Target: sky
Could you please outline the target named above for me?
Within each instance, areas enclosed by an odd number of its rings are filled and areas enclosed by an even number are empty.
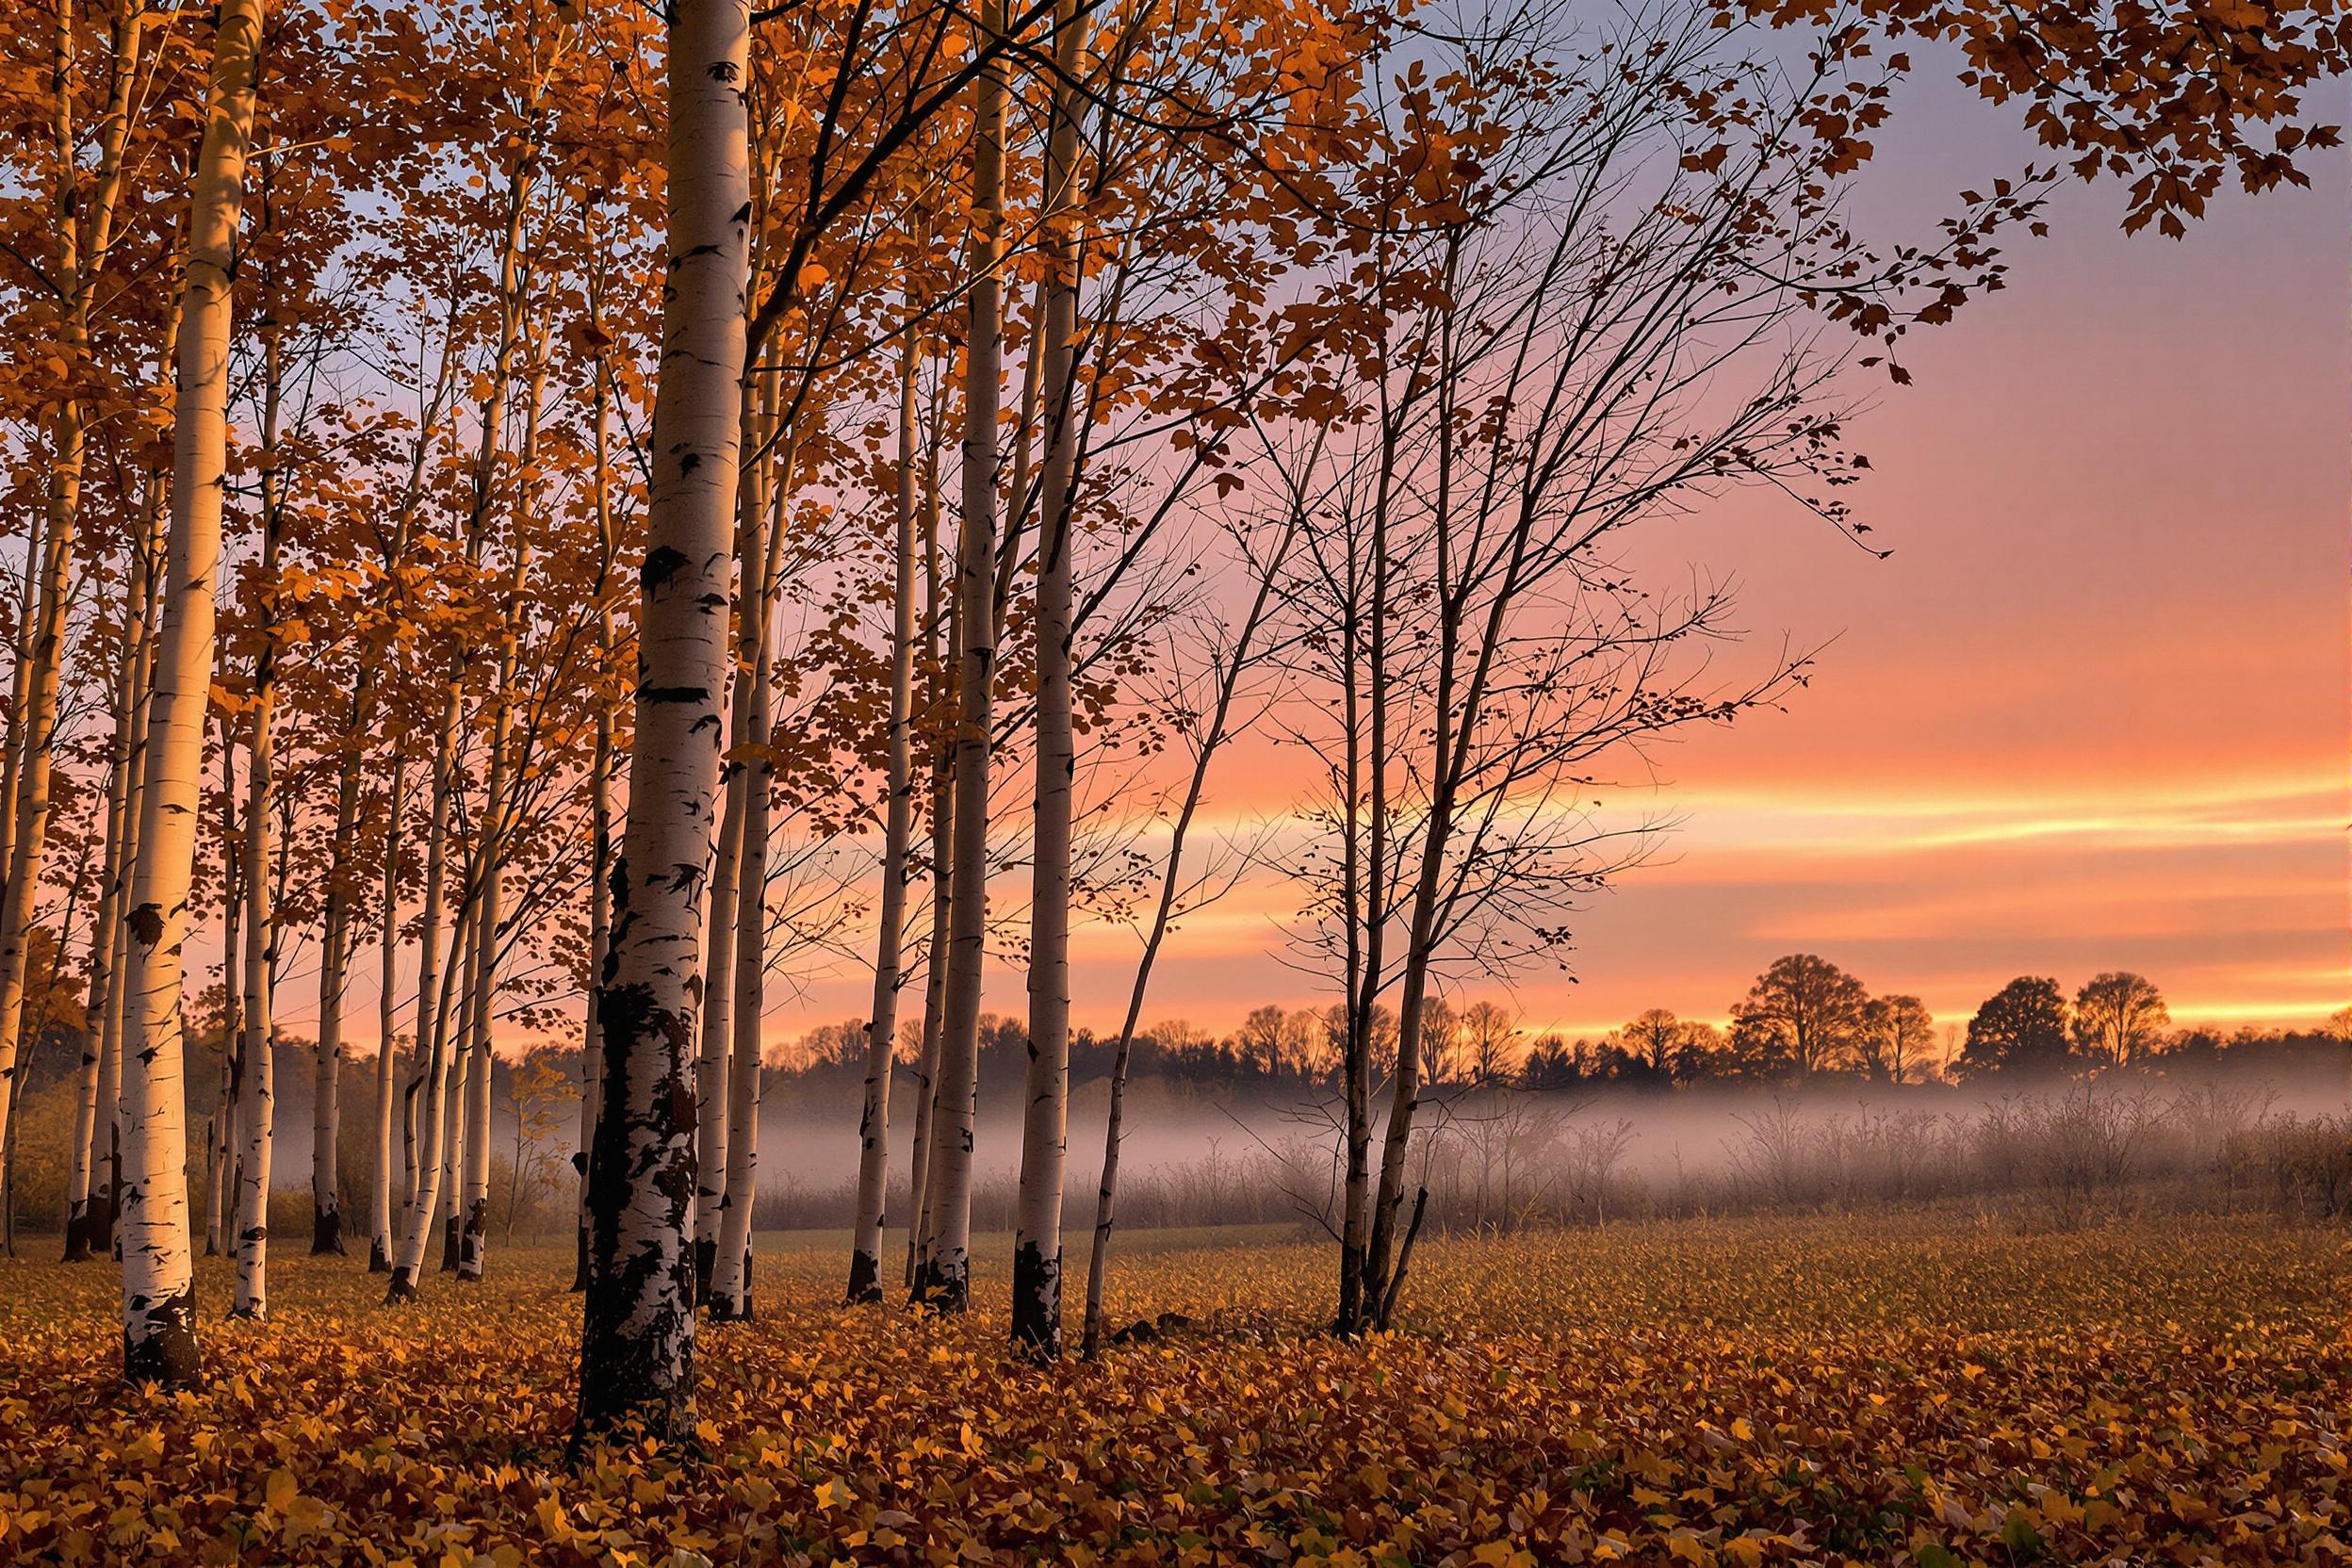
[[[2352,166],[2341,156],[2315,169],[2314,190],[2221,200],[2182,241],[2120,235],[2117,188],[2067,185],[2050,204],[2051,237],[2012,248],[2010,287],[1905,343],[1914,385],[1886,388],[1851,432],[1873,476],[1848,495],[1886,561],[1788,509],[1736,501],[1646,545],[1655,565],[1737,578],[1742,622],[1760,644],[1824,644],[1810,687],[1772,712],[1663,752],[1656,790],[1620,792],[1615,810],[1667,809],[1681,823],[1657,863],[1592,900],[1577,923],[1572,974],[1531,974],[1507,994],[1527,1031],[1597,1035],[1652,1005],[1720,1020],[1772,957],[1810,950],[1854,970],[1874,991],[1917,993],[1943,1022],[1959,1022],[2014,974],[2050,974],[2070,991],[2099,970],[2132,969],[2158,981],[2179,1022],[2306,1024],[2352,1001],[2346,864],[2348,697],[2346,411],[2352,404],[2345,235],[2352,226]],[[1226,1031],[1257,1004],[1320,1004],[1311,982],[1282,962],[1289,889],[1250,883],[1185,925],[1163,961],[1146,1014]],[[2011,116],[1923,72],[1894,118],[1860,217],[1917,224],[1968,188],[2034,157]],[[1075,1019],[1115,1029],[1136,945],[1127,932],[1099,928],[1075,938]],[[845,971],[776,1008],[775,1036],[865,1012],[866,983]],[[1279,798],[1285,785],[1256,763],[1223,792]],[[1020,975],[991,975],[989,1010],[1022,1010]]]

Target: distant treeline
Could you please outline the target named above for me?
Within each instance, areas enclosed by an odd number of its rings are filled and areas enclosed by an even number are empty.
[[[1662,1090],[1696,1085],[1903,1084],[2088,1076],[2115,1069],[2200,1070],[2223,1065],[2283,1073],[2352,1064],[2352,1007],[2312,1029],[2175,1027],[2159,988],[2132,972],[2101,972],[2068,995],[2055,979],[2023,975],[2000,988],[1965,1022],[1938,1021],[1915,995],[1872,995],[1856,977],[1815,955],[1791,955],[1772,962],[1733,1006],[1728,1029],[1654,1007],[1597,1037],[1525,1031],[1510,1009],[1494,1000],[1434,1000],[1423,1011],[1423,1078],[1433,1086],[1569,1089],[1602,1086]],[[1235,1093],[1324,1087],[1337,1080],[1344,1011],[1267,1004],[1250,1011],[1240,1027],[1221,1037],[1177,1019],[1146,1027],[1132,1043],[1132,1075]],[[857,1018],[809,1030],[778,1064],[786,1076],[820,1082],[864,1071],[866,1025]],[[979,1030],[982,1087],[1019,1085],[1028,1043],[1021,1020],[985,1014]],[[1076,1027],[1070,1064],[1074,1083],[1110,1076],[1119,1040]],[[1375,1011],[1375,1066],[1394,1060],[1397,1020],[1385,1007]],[[912,1060],[919,1043],[910,1030],[900,1041],[901,1057]]]
[[[2282,1080],[2352,1071],[2352,1008],[2311,1029],[2175,1027],[2159,988],[2131,972],[2102,972],[2067,995],[2053,978],[2022,976],[2001,988],[1966,1021],[1937,1021],[1913,995],[1874,996],[1852,974],[1813,955],[1776,959],[1732,1008],[1728,1029],[1653,1007],[1597,1037],[1527,1032],[1499,1001],[1433,1001],[1424,1012],[1424,1078],[1435,1097],[1477,1089],[1666,1091],[1711,1086],[1804,1087],[2049,1081],[2116,1071],[2194,1079],[2223,1071]],[[1151,1024],[1132,1041],[1130,1076],[1207,1101],[1320,1100],[1339,1085],[1340,1010],[1266,1004],[1221,1036],[1177,1018]],[[583,1080],[580,1048],[566,1042],[496,1059],[492,1088],[501,1200],[508,1208],[554,1212],[561,1182],[553,1166],[576,1142],[573,1089]],[[78,1015],[52,1022],[28,1047],[10,1139],[8,1208],[19,1223],[46,1230],[61,1203],[74,1070],[84,1046]],[[771,1117],[820,1126],[853,1115],[866,1067],[866,1024],[855,1018],[808,1030],[771,1061],[763,1097]],[[1029,1043],[1021,1019],[984,1013],[978,1029],[981,1105],[999,1112],[1018,1102]],[[372,1045],[345,1056],[341,1168],[354,1202],[367,1168],[374,1073]],[[279,1117],[300,1126],[309,1118],[311,1041],[279,1035]],[[214,1105],[223,1059],[218,1024],[192,1032],[187,1068],[190,1104]],[[1111,1076],[1119,1040],[1082,1026],[1072,1029],[1070,1070],[1073,1087]],[[920,1026],[902,1029],[894,1097],[906,1116]],[[1375,1012],[1375,1074],[1387,1078],[1397,1036],[1393,1010]],[[209,1207],[199,1172],[197,1209]]]

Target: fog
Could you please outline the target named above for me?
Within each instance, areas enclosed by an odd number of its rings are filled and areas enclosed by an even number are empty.
[[[1660,1091],[1609,1087],[1554,1091],[1449,1086],[1427,1090],[1409,1169],[1409,1188],[1428,1187],[1433,1227],[1484,1229],[1765,1210],[1959,1202],[2043,1205],[2058,1219],[2132,1205],[2264,1208],[2324,1216],[2352,1209],[2352,1073],[2338,1062],[2172,1064],[2164,1073],[2112,1072],[2094,1079],[1892,1086],[1827,1080],[1804,1088],[1707,1086]],[[1306,1088],[1250,1095],[1150,1078],[1130,1086],[1119,1216],[1126,1227],[1291,1222],[1313,1233],[1337,1216],[1338,1099]],[[763,1229],[847,1225],[858,1156],[858,1083],[854,1075],[776,1074],[761,1111],[758,1222]],[[516,1122],[502,1089],[493,1124],[494,1209],[515,1203],[524,1230],[558,1230],[568,1222],[578,1104],[556,1106],[553,1131],[525,1151],[527,1181],[513,1182]],[[1021,1143],[1017,1083],[987,1084],[975,1133],[975,1229],[1008,1227]],[[1079,1232],[1093,1223],[1108,1084],[1099,1077],[1075,1084],[1070,1096],[1066,1226]],[[890,1223],[906,1219],[914,1079],[902,1071],[892,1094]],[[346,1186],[365,1191],[368,1097],[346,1092]],[[305,1065],[281,1064],[280,1129],[307,1130],[309,1092]],[[308,1136],[281,1136],[274,1184],[298,1189],[308,1184]],[[1375,1097],[1374,1161],[1389,1102]]]

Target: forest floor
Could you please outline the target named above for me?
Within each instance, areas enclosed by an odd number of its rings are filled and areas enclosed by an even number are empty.
[[[416,1562],[421,1564],[1057,1561],[1499,1564],[1576,1562],[2328,1562],[2352,1556],[2352,1348],[2342,1232],[2252,1221],[2134,1220],[2048,1234],[1948,1216],[1667,1223],[1420,1248],[1397,1333],[1349,1346],[1318,1334],[1334,1260],[1287,1231],[1136,1234],[1115,1260],[1114,1322],[1171,1310],[1193,1319],[1162,1338],[1040,1373],[1004,1354],[1006,1244],[983,1238],[972,1315],[952,1321],[836,1306],[846,1247],[836,1237],[761,1236],[755,1321],[702,1333],[701,1453],[612,1449],[564,1466],[578,1319],[567,1249],[493,1247],[486,1284],[428,1277],[424,1300],[395,1310],[353,1263],[277,1256],[269,1323],[222,1323],[226,1269],[207,1263],[200,1282],[207,1385],[175,1396],[121,1392],[113,1271],[98,1264],[0,1263],[0,1562]]]

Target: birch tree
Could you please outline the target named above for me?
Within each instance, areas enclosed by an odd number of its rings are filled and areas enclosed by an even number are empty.
[[[209,694],[226,455],[227,371],[232,303],[231,271],[253,111],[253,68],[262,15],[261,0],[223,0],[216,24],[204,135],[193,174],[187,270],[180,324],[170,553],[159,634],[138,858],[124,919],[130,938],[122,1081],[122,1213],[124,1374],[129,1381],[187,1387],[199,1377],[185,1180],[186,1144],[180,1002],[205,710]]]
[[[750,200],[745,93],[749,17],[744,0],[678,0],[668,19],[668,260],[639,630],[640,657],[628,809],[613,883],[612,939],[596,1000],[603,1040],[602,1098],[590,1162],[591,1256],[580,1357],[579,1431],[582,1437],[634,1419],[658,1436],[681,1436],[693,1429],[694,1315],[690,1217],[694,1193],[694,1027],[705,986],[700,928],[712,856],[713,808],[723,735],[720,710],[727,650],[728,564],[738,482]]]
[[[890,1106],[907,883],[911,873],[913,676],[918,612],[917,548],[920,472],[917,450],[921,431],[918,338],[910,332],[905,344],[899,380],[898,441],[893,503],[894,537],[886,776],[886,810],[873,999],[867,1028],[867,1056],[861,1102],[855,1226],[845,1299],[854,1304],[882,1299],[879,1262],[888,1179]]]
[[[1078,178],[1080,80],[1086,40],[1086,12],[1070,0],[1056,12],[1054,34],[1056,81],[1045,164],[1045,225],[1050,237],[1039,336],[1032,351],[1040,363],[1046,410],[1035,622],[1036,744],[1029,991],[1029,1037],[1014,1270],[1011,1336],[1015,1346],[1037,1360],[1054,1360],[1061,1354],[1061,1217],[1067,1148],[1072,817],[1075,759],[1071,686],[1073,622],[1074,487],[1082,410],[1075,384],[1082,244],[1070,205]]]
[[[28,957],[52,808],[52,775],[75,538],[80,517],[88,433],[84,400],[71,389],[57,401],[47,433],[49,472],[39,547],[28,550],[28,572],[39,558],[38,593],[25,597],[27,622],[18,653],[11,753],[0,798],[8,827],[0,848],[0,1125],[12,1125]],[[113,73],[101,125],[93,177],[85,199],[75,122],[76,56],[74,11],[71,0],[57,0],[50,68],[55,201],[52,235],[56,254],[48,282],[60,302],[61,351],[69,378],[85,375],[94,306],[112,239],[145,27],[136,5],[119,15],[113,43]]]
[[[914,1289],[916,1298],[943,1312],[961,1312],[967,1304],[979,1017],[987,939],[986,906],[992,704],[997,655],[998,424],[1003,322],[1004,200],[1007,74],[1001,61],[991,61],[974,82],[974,124],[962,463],[962,505],[956,559],[957,699],[955,728],[949,939],[924,1206],[925,1250]],[[983,0],[979,26],[984,39],[1003,38],[1005,24],[1003,0]]]

